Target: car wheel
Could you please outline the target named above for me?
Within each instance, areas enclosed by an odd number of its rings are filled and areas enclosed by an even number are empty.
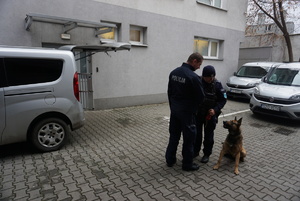
[[[57,150],[61,148],[65,143],[70,131],[68,126],[63,120],[56,118],[50,118],[42,120],[35,124],[34,128],[32,130],[31,136],[31,140],[33,144],[37,149],[41,151],[46,152]]]

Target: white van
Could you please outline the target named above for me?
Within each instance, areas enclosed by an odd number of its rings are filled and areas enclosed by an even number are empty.
[[[227,94],[228,97],[237,98],[241,98],[250,99],[254,91],[254,87],[260,82],[262,77],[267,75],[266,74],[277,65],[281,64],[282,63],[272,62],[249,62],[251,63],[246,63],[242,65],[240,69],[231,76],[227,81],[225,87]]]
[[[250,107],[251,111],[255,114],[260,114],[272,116],[289,119],[300,120],[300,62],[295,62],[293,63],[285,63],[275,68],[268,76],[264,77],[263,81],[255,88],[254,93],[250,100]]]
[[[0,141],[0,145],[26,141],[30,141],[39,151],[52,151],[61,148],[64,144],[71,130],[78,129],[84,125],[84,114],[82,106],[79,100],[79,94],[78,77],[73,53],[70,51],[40,48],[0,47]]]

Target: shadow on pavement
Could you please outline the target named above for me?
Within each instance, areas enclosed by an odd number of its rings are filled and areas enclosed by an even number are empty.
[[[0,148],[0,158],[16,156],[21,155],[25,155],[37,153],[37,152],[30,144],[26,142],[21,142],[23,143],[17,143],[5,145],[1,145]]]
[[[246,103],[250,103],[250,99],[242,98],[238,98],[228,97],[227,99],[231,101],[239,102]]]
[[[259,114],[252,114],[251,116],[255,119],[269,123],[281,125],[281,126],[292,127],[300,128],[300,121],[288,119],[276,117],[271,116],[267,115]]]

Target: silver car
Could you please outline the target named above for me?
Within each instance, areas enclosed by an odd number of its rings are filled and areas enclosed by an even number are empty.
[[[250,100],[250,108],[253,113],[257,113],[298,120],[300,120],[300,63],[290,63],[282,64],[277,67],[269,74],[263,80],[259,85],[255,87],[254,93]]]
[[[79,101],[79,94],[78,75],[76,71],[76,65],[73,53],[69,51],[56,50],[52,49],[32,48],[0,47],[0,141],[0,145],[26,141],[30,141],[39,151],[52,151],[61,148],[65,143],[70,131],[82,127],[84,123],[84,112],[81,104]]]
[[[260,82],[262,77],[266,75],[272,68],[281,63],[273,62],[250,62],[252,63],[247,63],[243,65],[242,66],[238,71],[234,73],[234,75],[230,77],[226,83],[225,88],[227,92],[227,96],[229,97],[236,98],[241,98],[250,99],[253,93],[254,89],[255,86]]]

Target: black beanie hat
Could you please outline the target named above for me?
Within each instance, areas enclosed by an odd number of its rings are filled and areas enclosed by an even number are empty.
[[[208,65],[204,67],[202,72],[202,76],[205,77],[212,77],[216,75],[215,68],[213,66],[209,65]]]

